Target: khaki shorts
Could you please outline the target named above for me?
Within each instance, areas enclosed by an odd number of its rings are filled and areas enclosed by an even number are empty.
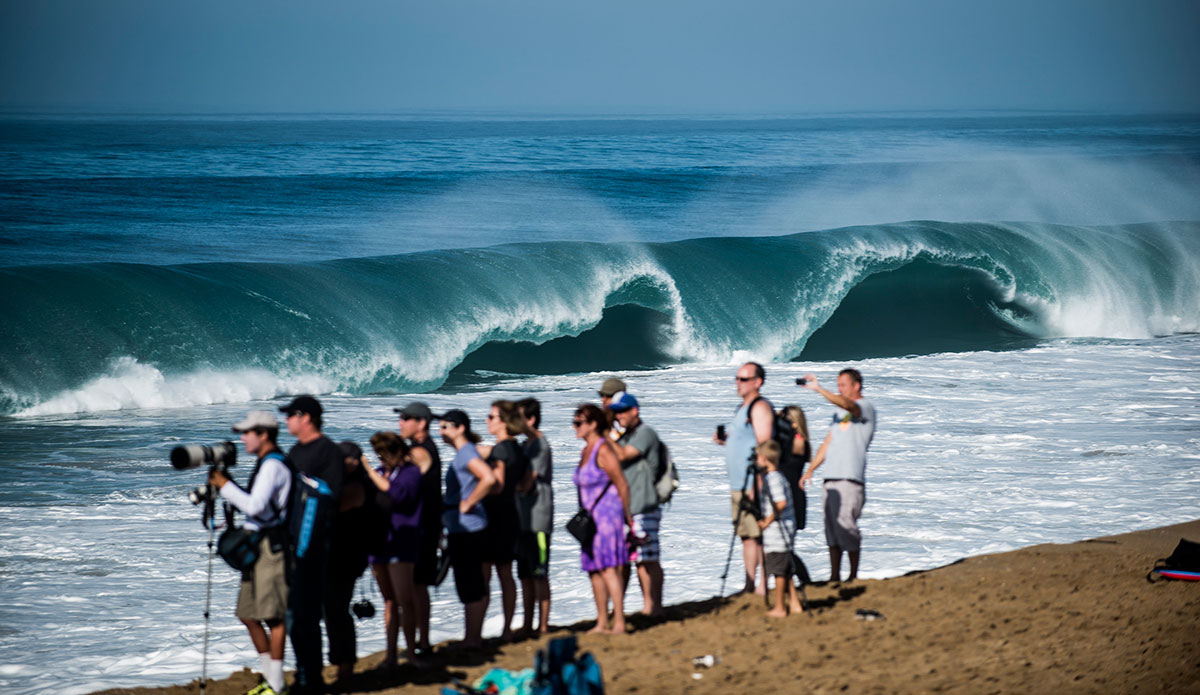
[[[243,575],[240,587],[235,614],[239,619],[261,621],[284,620],[286,615],[288,590],[285,573],[285,554],[282,549],[278,552],[272,552],[269,539],[265,537],[260,542],[260,556],[252,571]]]
[[[731,519],[738,521],[735,531],[739,538],[746,539],[756,539],[761,538],[761,530],[758,526],[758,522],[752,514],[746,513],[742,513],[739,520],[738,513],[739,507],[743,493],[740,491],[731,491]]]

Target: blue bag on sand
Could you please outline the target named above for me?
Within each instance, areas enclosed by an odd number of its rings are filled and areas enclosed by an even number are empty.
[[[603,695],[604,691],[601,669],[590,653],[585,653],[576,660],[577,640],[574,636],[552,639],[545,649],[538,651],[535,656],[534,679],[531,691],[532,695]]]

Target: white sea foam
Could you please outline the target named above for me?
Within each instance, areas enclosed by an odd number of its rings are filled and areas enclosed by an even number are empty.
[[[68,391],[15,414],[19,417],[154,408],[174,408],[269,399],[280,395],[300,393],[326,393],[332,390],[334,382],[316,375],[301,375],[293,377],[280,377],[264,370],[248,370],[228,371],[205,370],[179,375],[166,375],[155,366],[142,363],[131,357],[123,357],[114,361],[107,374],[90,381],[79,388]]]

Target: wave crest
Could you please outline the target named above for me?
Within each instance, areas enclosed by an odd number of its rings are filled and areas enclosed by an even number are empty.
[[[1142,337],[1200,330],[1200,223],[1178,223],[1116,227],[914,222],[775,237],[712,238],[660,244],[538,243],[303,264],[218,263],[161,267],[105,264],[0,268],[0,351],[0,412],[26,415],[243,401],[307,391],[364,393],[429,390],[478,370],[536,373],[643,367],[687,361],[830,359],[1008,347],[1044,337]]]

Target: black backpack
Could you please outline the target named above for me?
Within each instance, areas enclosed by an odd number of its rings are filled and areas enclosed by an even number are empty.
[[[1200,572],[1200,543],[1181,538],[1173,553],[1168,557],[1157,560],[1154,567],[1147,575],[1147,580],[1151,582],[1161,579],[1162,575],[1155,576],[1158,570],[1175,570],[1187,572]]]
[[[811,447],[807,441],[804,455],[793,454],[792,448],[796,431],[792,423],[781,411],[773,413],[772,440],[778,444],[781,450],[779,470],[786,478],[792,493],[797,530],[803,530],[806,526],[806,494],[798,484],[811,455]],[[747,413],[748,422],[754,406],[759,400],[765,400],[761,395],[751,403]]]

